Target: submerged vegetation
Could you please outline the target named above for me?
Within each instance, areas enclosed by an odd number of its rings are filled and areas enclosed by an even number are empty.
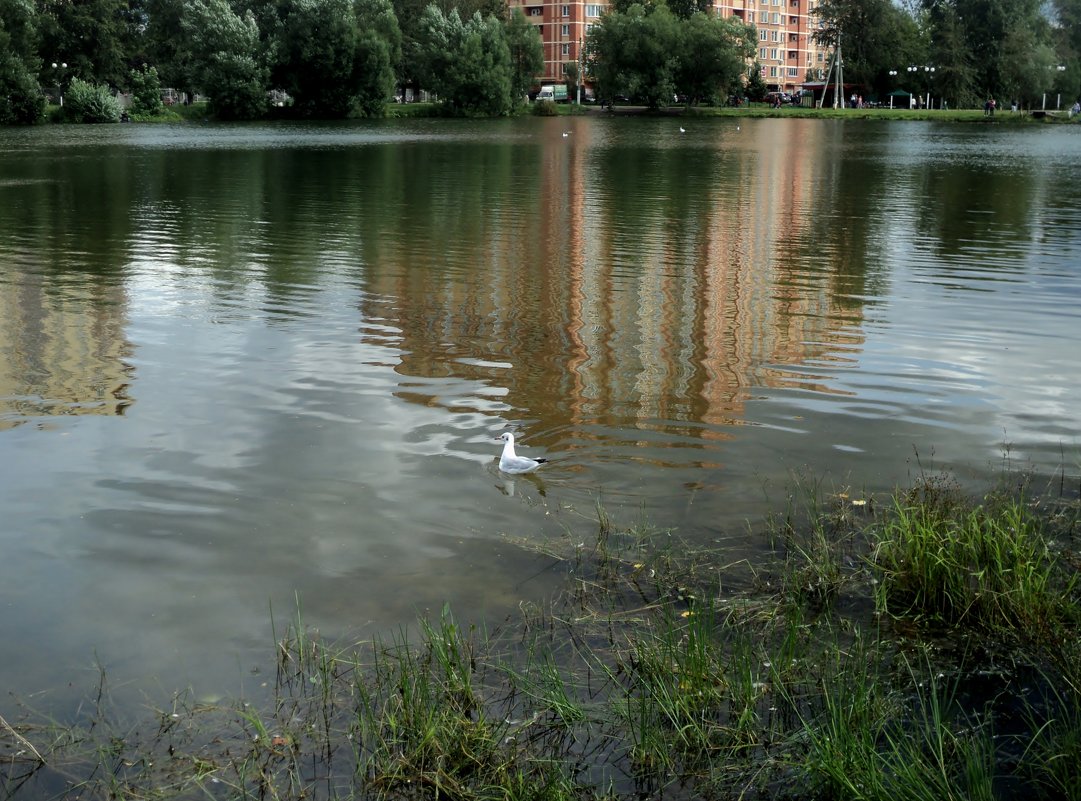
[[[352,646],[322,642],[298,615],[280,636],[273,696],[268,703],[200,704],[183,694],[136,724],[119,723],[111,713],[104,676],[89,714],[77,725],[53,724],[28,710],[0,722],[0,783],[5,797],[158,798],[445,798],[449,799],[732,798],[927,799],[1081,799],[1081,600],[1077,501],[1010,491],[972,501],[948,480],[934,477],[881,503],[848,495],[798,497],[762,531],[771,556],[761,564],[726,563],[723,547],[699,550],[648,524],[617,529],[599,506],[594,541],[517,542],[550,555],[566,566],[566,591],[490,632],[462,624],[446,608],[415,631]]]

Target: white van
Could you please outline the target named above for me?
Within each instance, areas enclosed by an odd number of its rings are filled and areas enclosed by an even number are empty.
[[[555,97],[554,86],[548,85],[544,85],[536,96],[536,100],[539,101],[545,100],[554,102]]]

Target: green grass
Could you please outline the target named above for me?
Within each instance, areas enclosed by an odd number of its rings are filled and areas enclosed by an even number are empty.
[[[947,482],[925,481],[880,505],[844,490],[827,496],[816,483],[801,491],[765,531],[773,551],[737,592],[725,582],[748,565],[727,563],[723,547],[699,549],[643,521],[621,528],[598,503],[593,537],[518,542],[566,563],[566,591],[494,632],[462,624],[448,610],[388,637],[355,644],[325,643],[306,625],[300,605],[283,631],[276,626],[277,670],[270,696],[203,706],[182,693],[143,719],[125,720],[114,714],[104,673],[93,700],[72,722],[60,723],[25,707],[0,722],[0,788],[7,799],[78,794],[81,798],[498,799],[563,800],[640,797],[889,799],[1079,799],[1075,767],[1081,763],[1081,625],[1078,620],[1077,504],[1053,498],[1034,503],[1023,494],[969,500]]]
[[[877,530],[873,561],[881,579],[877,596],[881,608],[893,615],[971,627],[986,631],[1005,631],[1046,642],[1056,640],[1065,626],[1076,626],[1076,612],[1062,601],[1075,593],[1079,573],[1063,564],[1058,555],[1053,552],[1041,518],[1026,504],[1024,497],[997,499],[990,497],[976,506],[937,490],[930,496],[924,487],[922,496],[915,492],[899,498]]]

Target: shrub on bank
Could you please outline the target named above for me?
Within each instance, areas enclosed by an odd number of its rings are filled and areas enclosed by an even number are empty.
[[[120,121],[122,110],[120,102],[106,84],[91,84],[75,77],[64,95],[64,118],[70,121],[82,123],[116,123]]]
[[[538,100],[533,104],[532,113],[536,116],[551,117],[558,116],[559,112],[555,103],[550,100]]]

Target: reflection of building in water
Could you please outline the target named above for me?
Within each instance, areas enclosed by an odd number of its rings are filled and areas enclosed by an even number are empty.
[[[792,120],[785,125],[762,125],[736,139],[734,127],[718,126],[714,152],[702,147],[623,147],[609,128],[582,124],[556,146],[536,150],[535,186],[530,207],[511,209],[501,185],[485,187],[494,207],[485,211],[514,232],[455,244],[457,262],[473,265],[469,273],[454,266],[384,264],[371,270],[370,292],[385,303],[368,307],[369,317],[400,329],[400,372],[434,378],[446,375],[448,361],[457,360],[452,373],[490,381],[507,390],[502,401],[549,425],[607,424],[686,429],[688,437],[718,437],[727,425],[739,422],[756,387],[800,385],[818,391],[831,391],[827,383],[801,375],[802,365],[843,357],[859,339],[860,308],[843,304],[831,281],[832,264],[810,251],[815,227],[811,211],[829,181],[823,126]],[[487,360],[488,365],[463,362],[462,357]]]
[[[593,418],[619,406],[646,426],[649,421],[700,421],[719,425],[740,417],[751,387],[788,384],[800,380],[790,368],[849,349],[859,316],[839,307],[827,283],[804,266],[814,255],[803,252],[812,233],[812,211],[822,160],[814,157],[821,126],[802,127],[762,126],[752,149],[724,167],[726,174],[711,174],[690,191],[713,195],[708,201],[686,206],[671,203],[679,188],[655,206],[622,207],[632,212],[636,253],[628,254],[621,238],[616,200],[591,198],[565,191],[559,182],[542,188],[544,197],[566,198],[569,209],[570,285],[577,289],[567,313],[574,345],[570,360],[582,389],[571,403],[582,418]],[[591,162],[583,160],[572,184],[589,187]],[[817,382],[808,388],[829,391]]]
[[[131,402],[127,392],[132,368],[125,361],[133,350],[124,337],[125,292],[122,284],[87,282],[78,286],[51,285],[39,277],[24,272],[21,284],[7,286],[0,296],[0,383],[0,430],[25,422],[29,418],[84,414],[119,415]]]

